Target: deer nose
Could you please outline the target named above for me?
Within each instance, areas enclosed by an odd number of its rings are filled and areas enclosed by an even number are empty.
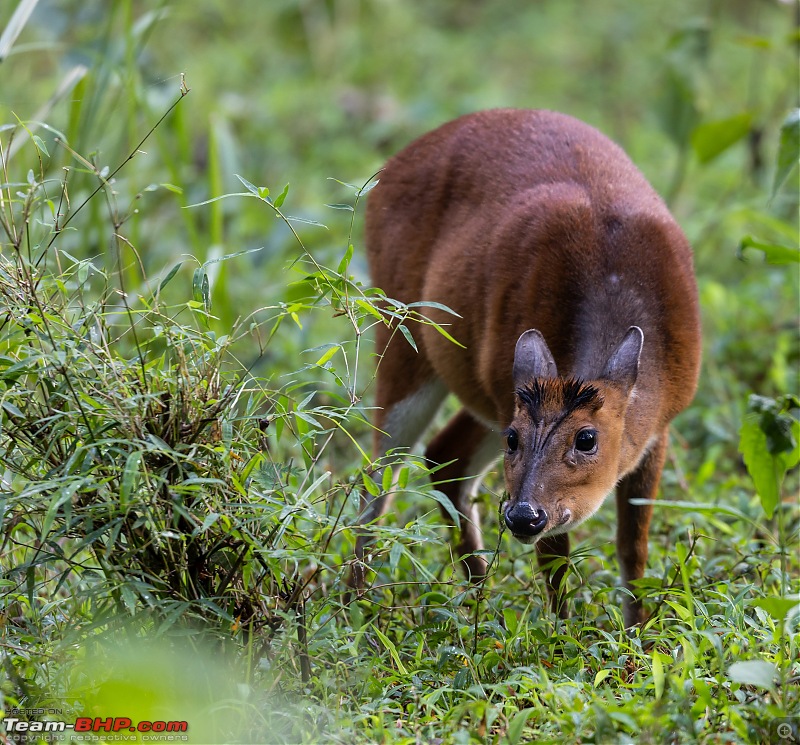
[[[543,508],[536,509],[527,502],[517,502],[505,513],[505,522],[511,532],[518,536],[522,536],[531,537],[539,534],[544,528],[549,517]]]

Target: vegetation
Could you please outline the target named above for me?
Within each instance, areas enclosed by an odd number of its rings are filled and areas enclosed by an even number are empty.
[[[768,0],[716,3],[442,2],[420,6],[399,0],[100,2],[20,2],[0,6],[0,168],[0,634],[2,708],[28,721],[93,716],[189,721],[190,742],[491,742],[776,742],[779,724],[800,722],[798,509],[798,162],[800,129],[793,72],[799,40],[790,5]],[[670,204],[695,248],[705,336],[704,370],[695,404],[677,420],[651,534],[651,559],[641,587],[652,615],[630,634],[622,627],[612,508],[576,530],[567,583],[572,618],[561,622],[549,614],[533,551],[497,531],[503,475],[490,474],[482,497],[493,568],[484,586],[470,589],[458,572],[439,513],[436,480],[415,454],[372,462],[369,452],[372,384],[376,362],[369,332],[390,315],[401,318],[409,344],[426,317],[424,305],[385,304],[366,275],[360,225],[364,199],[386,157],[420,133],[463,112],[496,105],[555,108],[586,119],[620,142]],[[370,588],[355,599],[344,586],[361,494],[397,488],[394,511],[377,532]]]

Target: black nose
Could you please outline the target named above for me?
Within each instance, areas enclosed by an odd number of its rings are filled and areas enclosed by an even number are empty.
[[[539,534],[546,525],[548,518],[546,511],[542,508],[536,509],[526,502],[518,502],[506,511],[505,518],[506,525],[515,535],[528,536],[534,536]]]

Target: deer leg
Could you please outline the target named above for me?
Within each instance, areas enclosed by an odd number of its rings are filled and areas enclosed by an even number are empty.
[[[379,407],[376,424],[374,451],[376,458],[382,457],[391,448],[411,448],[416,444],[436,413],[446,395],[446,388],[434,377],[398,400],[388,403],[385,400],[393,390],[386,386],[382,387],[380,378],[377,399]],[[391,492],[379,494],[376,498],[362,490],[355,551],[356,560],[352,567],[348,581],[350,587],[361,588],[365,585],[365,552],[371,542],[371,534],[367,526],[380,518],[388,509],[392,496]]]
[[[450,500],[460,516],[459,525],[456,530],[457,538],[456,552],[468,579],[476,584],[486,576],[487,563],[484,557],[477,553],[483,549],[479,512],[473,501],[482,476],[489,466],[497,460],[501,452],[501,444],[499,436],[473,417],[466,409],[461,409],[431,442],[426,450],[425,457],[431,467],[444,464],[434,475],[438,487]],[[452,519],[447,510],[442,506],[442,512],[446,520]]]
[[[632,581],[639,579],[643,576],[648,556],[648,531],[654,505],[635,505],[630,503],[631,499],[655,500],[666,455],[668,436],[666,429],[643,457],[636,469],[624,477],[618,484],[616,494],[618,519],[617,532],[617,553],[621,569],[621,574],[625,587],[633,592]],[[644,621],[644,611],[640,600],[626,595],[623,601],[623,615],[626,627],[631,627]]]
[[[565,593],[566,588],[562,586],[567,568],[566,564],[563,560],[569,555],[569,537],[568,533],[563,533],[544,537],[537,542],[536,546],[539,564],[545,575],[547,590],[552,610],[558,617],[563,619],[568,617]]]

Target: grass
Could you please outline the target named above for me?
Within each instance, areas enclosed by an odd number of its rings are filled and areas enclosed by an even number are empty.
[[[799,716],[797,468],[780,480],[797,438],[797,386],[797,269],[738,248],[752,234],[773,258],[796,245],[797,171],[776,191],[781,125],[793,101],[791,9],[768,2],[667,6],[614,1],[601,10],[568,3],[439,4],[425,10],[397,1],[253,4],[129,2],[90,6],[66,1],[38,7],[3,59],[0,309],[2,689],[4,714],[20,708],[24,719],[120,716],[189,721],[191,742],[775,742],[781,718]],[[426,129],[467,110],[499,104],[558,108],[585,118],[618,139],[670,203],[695,247],[705,338],[704,369],[696,401],[675,425],[651,535],[649,568],[641,585],[651,618],[632,634],[623,628],[611,506],[575,531],[567,584],[572,617],[560,622],[549,613],[533,551],[497,532],[502,476],[491,473],[480,496],[494,565],[483,587],[468,588],[455,566],[431,477],[417,456],[372,464],[367,449],[375,361],[369,336],[385,312],[366,276],[360,227],[366,189],[386,156]],[[403,486],[385,523],[377,529],[371,588],[354,601],[344,586],[360,492],[390,489],[395,476]],[[739,452],[743,421],[755,442],[745,459],[763,464],[776,486],[752,480]],[[425,308],[393,307],[413,334]],[[777,403],[747,409],[752,392]]]

